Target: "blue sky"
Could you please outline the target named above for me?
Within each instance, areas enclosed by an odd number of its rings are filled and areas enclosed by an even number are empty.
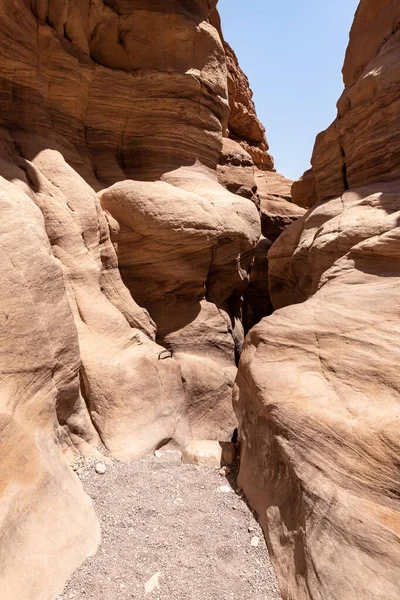
[[[267,137],[277,170],[292,179],[296,179],[308,168],[316,134],[326,128],[336,116],[336,103],[343,90],[343,85],[341,72],[350,29],[359,0],[250,0],[246,3],[241,0],[218,0],[224,36],[237,53],[241,66],[249,78],[259,118],[266,127]]]

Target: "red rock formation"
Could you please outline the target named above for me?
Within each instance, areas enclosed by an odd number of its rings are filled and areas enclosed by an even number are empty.
[[[228,77],[228,86],[230,113],[228,124],[229,136],[240,143],[245,150],[250,154],[256,167],[263,171],[274,171],[274,162],[272,156],[267,152],[269,148],[265,133],[265,129],[257,117],[255,106],[253,100],[253,93],[250,87],[248,79],[240,67],[237,57],[230,45],[225,40],[224,45],[227,59]]]
[[[398,2],[362,0],[356,15],[344,66],[345,90],[338,104],[339,118],[317,138],[312,161],[312,172],[292,188],[294,197],[300,204],[313,206],[303,217],[287,228],[269,252],[271,299],[276,312],[253,329],[246,342],[237,380],[235,407],[240,423],[242,446],[240,483],[262,522],[280,583],[283,599],[397,600],[400,596],[398,569],[400,563],[399,408],[400,380],[397,364],[399,360],[400,242],[399,236],[400,198],[399,160],[400,126],[399,116],[400,44]]]
[[[343,71],[345,90],[338,102],[338,116],[328,129],[317,136],[312,159],[312,172],[307,172],[301,181],[293,185],[293,201],[303,206],[311,206],[317,201],[340,194],[348,189],[391,178],[400,173],[399,158],[397,151],[398,109],[399,100],[396,89],[399,77],[396,69],[397,51],[397,32],[399,28],[399,18],[396,1],[381,0],[377,2],[361,2],[357,11],[357,17],[352,28]],[[382,130],[382,120],[387,130]]]
[[[273,243],[282,234],[286,227],[295,221],[305,213],[304,209],[299,207],[292,203],[291,194],[291,186],[292,182],[276,172],[265,172],[257,171],[256,176],[257,192],[260,200],[261,222],[262,234]]]
[[[259,169],[265,171],[274,171],[274,163],[273,158],[268,152],[269,148],[264,127],[258,118],[253,100],[253,94],[247,77],[240,66],[235,52],[223,37],[220,19],[216,9],[210,13],[210,21],[218,31],[223,42],[226,58],[228,81],[228,95],[230,110],[228,125],[225,134],[240,144],[253,160],[255,166]]]
[[[252,200],[259,209],[260,203],[256,179],[258,171],[254,165],[253,160],[249,153],[237,142],[229,138],[224,137],[223,140],[223,145],[217,169],[218,177],[219,182],[231,192]]]

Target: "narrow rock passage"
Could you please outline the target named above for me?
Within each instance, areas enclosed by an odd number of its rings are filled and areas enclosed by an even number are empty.
[[[280,596],[261,530],[253,515],[239,493],[235,491],[235,477],[230,477],[230,482],[219,474],[219,470],[180,464],[180,453],[168,452],[161,457],[152,457],[127,465],[118,462],[108,466],[105,475],[96,474],[93,463],[80,468],[79,475],[88,494],[92,497],[102,528],[102,544],[96,556],[86,561],[67,584],[58,600],[125,600],[129,599],[172,600],[279,600]]]

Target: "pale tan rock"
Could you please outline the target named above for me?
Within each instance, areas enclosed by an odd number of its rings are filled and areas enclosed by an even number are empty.
[[[123,460],[135,457],[152,450],[166,437],[182,437],[183,444],[191,436],[185,423],[186,403],[179,366],[172,359],[158,360],[163,349],[146,336],[154,334],[154,326],[147,313],[136,305],[125,289],[118,273],[116,257],[109,238],[105,219],[95,193],[65,161],[59,152],[51,149],[38,152],[36,139],[19,136],[18,143],[20,150],[33,159],[30,166],[31,172],[40,186],[40,193],[34,196],[43,213],[53,253],[63,266],[66,289],[79,340],[79,355],[76,348],[75,364],[77,369],[81,366],[81,393],[89,410],[90,416],[101,436],[102,440],[115,456]],[[82,426],[80,416],[73,411],[71,417],[78,428]],[[147,412],[143,410],[143,400],[147,396],[149,403]],[[71,413],[70,409],[61,405],[59,409]],[[128,403],[119,401],[121,397],[130,399]],[[174,398],[167,396],[173,390]],[[97,352],[100,344],[103,352]],[[73,432],[73,425],[67,424]]]
[[[221,493],[228,494],[233,493],[233,490],[231,486],[229,485],[223,485],[218,488]]]
[[[159,588],[160,586],[160,581],[159,581],[162,574],[161,572],[156,572],[145,584],[145,593],[147,594],[151,594],[154,590]]]
[[[197,440],[191,442],[182,452],[182,462],[188,464],[194,464],[209,467],[219,467],[224,464],[230,465],[234,462],[236,454],[234,444],[227,442],[224,443],[213,440]]]
[[[182,452],[182,462],[185,464],[194,464],[209,467],[221,467],[222,451],[220,444],[216,441],[212,440],[197,440],[190,443]]]
[[[227,477],[230,473],[231,471],[229,467],[227,466],[225,466],[221,468],[219,472],[219,475],[223,477]]]
[[[164,177],[166,181],[152,182],[125,181],[114,185],[101,193],[101,205],[112,216],[112,239],[116,245],[121,272],[125,283],[140,304],[146,308],[157,325],[157,340],[168,349],[181,368],[188,405],[189,422],[193,436],[197,439],[230,440],[235,424],[231,403],[232,386],[236,374],[235,357],[240,351],[243,340],[243,330],[240,320],[240,298],[247,285],[252,260],[260,229],[257,211],[252,203],[230,193],[218,184],[215,174],[198,167],[173,172]],[[165,363],[161,354],[159,363]]]
[[[56,404],[61,402],[85,413],[79,396],[78,369],[75,359],[78,349],[75,326],[65,293],[62,266],[52,255],[41,211],[22,189],[0,177],[0,234],[2,253],[0,264],[0,318],[2,322],[0,330],[0,385],[2,398],[0,448],[1,460],[1,504],[0,527],[2,538],[0,549],[0,586],[2,599],[28,598],[27,585],[36,581],[42,598],[51,600],[62,588],[63,582],[82,561],[82,557],[95,553],[99,540],[99,526],[89,498],[85,495],[77,478],[70,470],[54,440],[57,429]],[[83,415],[81,422],[84,431],[88,422]],[[57,332],[54,323],[60,325]]]

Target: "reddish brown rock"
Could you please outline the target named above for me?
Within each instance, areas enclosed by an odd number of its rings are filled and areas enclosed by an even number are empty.
[[[344,69],[346,89],[339,103],[339,118],[317,138],[312,161],[313,169],[294,189],[295,198],[312,209],[285,230],[269,252],[271,299],[276,312],[256,326],[247,338],[237,380],[235,407],[240,423],[242,446],[240,484],[259,516],[265,532],[284,599],[397,600],[400,596],[398,569],[400,563],[399,408],[400,379],[397,366],[400,356],[399,338],[400,242],[399,236],[400,198],[399,160],[400,124],[398,117],[400,44],[397,2],[362,0],[356,15]]]
[[[268,152],[269,148],[265,133],[265,128],[258,118],[253,100],[253,95],[248,78],[240,67],[238,59],[233,49],[223,37],[220,19],[217,9],[210,12],[210,21],[218,31],[223,42],[226,58],[228,81],[228,92],[230,112],[226,135],[238,142],[251,157],[256,167],[261,170],[274,171],[274,163],[273,158]]]
[[[292,202],[304,208],[308,208],[314,205],[317,201],[316,197],[315,180],[312,169],[306,171],[298,181],[293,182],[291,189]]]
[[[253,160],[249,153],[237,142],[229,138],[223,138],[223,145],[217,170],[218,178],[219,182],[231,192],[252,200],[259,208],[259,198],[257,194],[257,186],[255,177],[257,170],[254,165]]]
[[[400,159],[397,151],[399,99],[397,93],[398,79],[397,52],[399,21],[396,1],[382,0],[378,2],[360,2],[350,36],[350,41],[343,70],[346,87],[338,103],[338,117],[331,126],[317,137],[312,159],[312,171],[307,173],[301,185],[296,184],[293,193],[294,201],[302,206],[311,206],[320,200],[339,195],[348,189],[392,178],[400,174]]]
[[[258,171],[256,175],[257,193],[260,199],[261,221],[262,234],[272,242],[276,241],[286,227],[295,221],[305,213],[304,209],[292,203],[291,194],[291,188],[292,182],[276,172],[270,172]]]
[[[230,45],[225,40],[224,45],[227,59],[229,103],[231,109],[228,124],[229,136],[240,143],[243,147],[251,156],[257,168],[264,171],[270,171],[274,170],[274,164],[272,156],[268,152],[268,145],[265,134],[265,129],[257,117],[255,106],[252,98],[253,94],[250,88],[248,79],[240,67],[237,57]]]

